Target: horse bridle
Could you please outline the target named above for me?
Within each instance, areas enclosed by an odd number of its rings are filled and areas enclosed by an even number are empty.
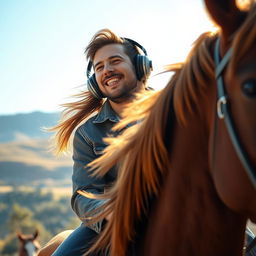
[[[215,67],[215,75],[217,82],[217,114],[220,119],[224,119],[227,130],[238,157],[240,160],[249,178],[255,189],[256,189],[256,173],[249,158],[247,153],[244,149],[240,141],[237,133],[235,129],[234,123],[229,109],[228,101],[228,97],[225,90],[225,86],[222,74],[225,68],[231,57],[232,53],[232,48],[229,49],[220,61],[220,38],[218,38],[215,45],[214,55]]]

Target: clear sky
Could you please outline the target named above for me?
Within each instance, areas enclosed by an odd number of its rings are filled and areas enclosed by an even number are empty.
[[[80,86],[86,82],[86,60],[84,54],[85,47],[96,31],[103,28],[109,28],[121,36],[128,37],[137,41],[146,48],[150,59],[152,59],[155,71],[159,71],[163,65],[184,60],[194,40],[203,32],[213,28],[205,11],[202,0],[87,0],[0,0],[0,114],[10,114],[37,111],[51,112],[60,110],[59,104],[68,101],[67,96],[77,93],[86,86]],[[163,87],[166,83],[166,78],[152,78],[152,83],[156,89]]]

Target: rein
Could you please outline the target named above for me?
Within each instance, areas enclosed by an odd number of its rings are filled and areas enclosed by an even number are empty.
[[[217,91],[218,95],[217,106],[217,114],[220,119],[224,119],[227,130],[238,157],[240,160],[249,178],[255,189],[256,189],[256,173],[254,170],[247,153],[243,148],[238,136],[237,132],[236,132],[233,120],[231,114],[229,110],[228,101],[228,96],[225,91],[225,86],[222,74],[225,68],[231,57],[233,49],[231,47],[220,61],[220,38],[218,38],[215,45],[214,56],[215,65],[216,65],[215,71],[215,75],[217,82]]]
[[[254,252],[254,250],[253,250],[256,245],[256,237],[254,237],[254,238],[251,242],[247,247],[246,249],[246,253],[249,255],[253,255],[251,256],[255,255]]]

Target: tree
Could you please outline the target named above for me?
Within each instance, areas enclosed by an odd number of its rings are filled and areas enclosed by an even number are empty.
[[[16,203],[12,207],[11,214],[8,221],[8,225],[11,232],[15,232],[19,230],[23,232],[31,232],[31,227],[33,222],[34,222],[33,218],[33,214],[28,208],[20,206],[20,205]],[[33,225],[33,229],[32,232],[33,232],[35,228]]]

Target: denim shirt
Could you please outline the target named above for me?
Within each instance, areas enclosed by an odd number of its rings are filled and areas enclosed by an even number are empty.
[[[107,145],[103,142],[103,138],[109,136],[115,136],[119,133],[111,131],[111,129],[119,120],[118,116],[111,107],[109,102],[106,101],[100,111],[94,116],[89,119],[76,130],[73,142],[73,173],[72,177],[73,187],[73,194],[71,200],[71,205],[74,211],[86,226],[86,212],[91,211],[99,206],[104,202],[101,200],[89,199],[77,193],[77,190],[84,190],[96,194],[103,193],[105,188],[110,185],[116,178],[116,173],[114,169],[111,169],[104,177],[98,178],[92,177],[90,174],[89,169],[86,165],[101,155],[103,150]],[[101,229],[101,222],[89,227],[99,233]]]

